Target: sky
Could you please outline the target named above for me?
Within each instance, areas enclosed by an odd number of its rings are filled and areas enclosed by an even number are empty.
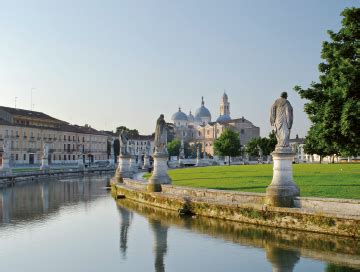
[[[231,105],[231,118],[244,117],[260,128],[262,137],[270,133],[269,114],[271,105],[282,91],[287,91],[294,110],[293,135],[305,136],[310,124],[303,110],[304,102],[292,88],[297,85],[307,88],[311,82],[319,80],[318,65],[321,61],[321,43],[328,38],[327,29],[339,30],[341,23],[340,13],[346,7],[360,7],[360,1],[320,0],[260,0],[126,0],[56,0],[42,0],[7,1],[0,0],[0,105],[14,107],[16,102],[18,108],[31,109],[44,112],[56,118],[80,125],[89,124],[96,129],[112,130],[121,125],[137,129],[144,134],[153,133],[157,117],[163,113],[167,122],[180,106],[184,112],[194,111],[200,106],[202,95],[214,121],[219,115],[219,105],[222,94],[226,89]]]

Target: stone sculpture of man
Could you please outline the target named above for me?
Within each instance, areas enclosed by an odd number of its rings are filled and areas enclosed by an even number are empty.
[[[43,151],[42,155],[43,157],[41,158],[46,159],[48,158],[49,151],[49,148],[48,144],[44,143],[43,146]]]
[[[6,159],[10,157],[10,148],[11,150],[10,141],[8,139],[4,139],[3,144],[3,158]]]
[[[119,135],[120,151],[120,155],[126,155],[127,153],[127,146],[128,138],[125,132],[126,131],[121,131],[120,135]]]
[[[167,127],[166,123],[164,119],[164,115],[162,114],[161,114],[157,121],[156,125],[155,136],[155,152],[158,153],[167,153]]]
[[[289,149],[289,144],[290,132],[292,127],[293,121],[293,109],[290,103],[287,99],[287,93],[283,92],[280,98],[275,101],[271,108],[271,112],[270,121],[271,125],[274,127],[276,135],[277,141],[276,150],[283,149]]]

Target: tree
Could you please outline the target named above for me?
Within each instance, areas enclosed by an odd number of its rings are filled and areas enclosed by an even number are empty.
[[[119,139],[115,139],[114,141],[113,148],[114,148],[115,162],[117,162],[117,158],[120,154],[120,144]]]
[[[331,40],[323,42],[321,57],[325,60],[319,66],[320,78],[318,83],[313,82],[307,90],[295,85],[294,90],[299,93],[300,97],[309,101],[305,105],[304,109],[312,123],[305,140],[305,152],[312,154],[317,154],[323,156],[338,154],[349,156],[355,156],[360,154],[360,63],[359,54],[360,56],[360,8],[347,8],[340,14],[343,16],[342,27],[337,34],[332,31],[328,31]]]
[[[172,156],[179,156],[179,155],[181,144],[180,140],[176,139],[175,139],[170,142],[169,142],[167,147],[169,155]]]
[[[241,149],[240,138],[239,133],[229,129],[225,129],[224,131],[219,138],[215,140],[214,145],[214,150],[216,155],[223,156],[228,156],[229,158],[229,166],[230,164],[230,157],[239,156],[241,153]]]
[[[120,134],[122,132],[126,132],[127,136],[130,138],[134,137],[139,136],[139,133],[137,129],[130,129],[124,126],[120,126],[116,128],[116,134]]]
[[[267,156],[271,154],[275,149],[275,147],[277,143],[276,136],[274,131],[273,131],[269,134],[268,138],[266,137],[262,138],[260,137],[251,139],[246,145],[246,151],[249,155],[254,156],[259,156],[260,150],[264,156]]]
[[[251,156],[257,157],[259,155],[260,147],[261,138],[260,137],[258,138],[252,138],[251,141],[250,139],[246,145],[246,153],[247,153]]]
[[[111,141],[107,140],[107,152],[108,160],[111,156],[111,152],[112,146]]]

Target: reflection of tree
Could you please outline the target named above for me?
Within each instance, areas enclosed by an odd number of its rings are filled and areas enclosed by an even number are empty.
[[[163,225],[162,225],[161,221],[157,220],[149,219],[149,223],[154,234],[154,242],[155,264],[155,271],[158,272],[164,272],[165,270],[164,257],[167,251],[167,239],[168,227]]]
[[[128,231],[129,229],[131,224],[132,212],[118,205],[118,210],[120,214],[121,220],[120,240],[120,250],[124,259],[126,256],[127,247],[128,235]]]
[[[270,263],[271,263],[273,268],[273,272],[292,272],[297,262],[299,261],[300,257],[300,253],[296,251],[285,249],[279,248],[275,246],[271,245],[267,246],[266,247],[267,258]]]
[[[326,269],[326,272],[357,272],[360,270],[358,269],[351,268],[345,267],[341,267],[333,264],[329,264]]]

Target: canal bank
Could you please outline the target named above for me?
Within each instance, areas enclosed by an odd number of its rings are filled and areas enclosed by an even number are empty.
[[[360,239],[360,200],[313,198],[307,198],[297,197],[295,200],[295,208],[282,208],[265,205],[265,194],[257,193],[248,193],[218,190],[197,189],[170,185],[162,185],[162,192],[148,192],[146,186],[148,185],[142,181],[128,179],[124,179],[124,183],[113,183],[112,186],[113,193],[116,198],[125,198],[153,206],[176,211],[181,214],[190,214],[203,216],[258,225],[318,233],[338,235]]]

